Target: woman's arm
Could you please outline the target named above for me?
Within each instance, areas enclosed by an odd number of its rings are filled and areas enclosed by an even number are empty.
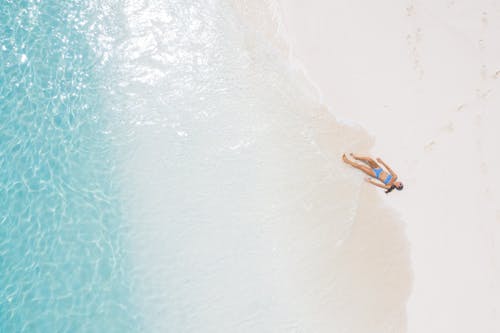
[[[397,178],[397,174],[380,158],[377,158],[377,161],[381,163],[389,172],[393,177],[393,178]]]
[[[366,180],[366,181],[374,185],[385,189],[389,189],[390,187],[384,184],[382,184],[378,182],[371,180],[373,179],[368,177],[364,179]]]

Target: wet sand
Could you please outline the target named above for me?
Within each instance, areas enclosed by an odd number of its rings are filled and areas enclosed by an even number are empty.
[[[398,211],[410,242],[413,285],[407,308],[408,318],[408,332],[495,332],[500,330],[498,311],[500,295],[500,205],[500,177],[496,171],[500,169],[500,158],[498,152],[500,115],[497,111],[500,106],[500,19],[499,4],[487,1],[384,1],[375,3],[363,1],[315,1],[281,0],[280,7],[283,29],[291,46],[292,55],[315,83],[324,103],[333,114],[362,125],[375,138],[375,144],[367,153],[384,158],[405,183],[405,190],[387,196],[381,191],[366,184],[367,190],[377,192],[382,201]]]

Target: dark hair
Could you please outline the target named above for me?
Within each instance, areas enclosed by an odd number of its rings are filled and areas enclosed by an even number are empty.
[[[395,189],[397,187],[395,185],[391,185],[391,187],[385,191],[385,193],[389,193]]]
[[[393,184],[394,185],[390,185],[392,186],[384,192],[386,193],[389,193],[395,189],[399,190],[399,191],[403,190],[403,185],[402,183],[400,187],[398,187]]]

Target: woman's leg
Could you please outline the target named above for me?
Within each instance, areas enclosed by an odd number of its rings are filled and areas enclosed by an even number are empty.
[[[356,155],[352,153],[351,154],[351,155],[354,159],[362,161],[366,163],[372,168],[378,168],[380,167],[378,163],[370,157],[360,156]]]
[[[364,172],[368,175],[373,176],[371,177],[376,177],[376,176],[373,170],[365,165],[362,165],[351,161],[347,158],[345,154],[344,153],[342,157],[344,162]]]

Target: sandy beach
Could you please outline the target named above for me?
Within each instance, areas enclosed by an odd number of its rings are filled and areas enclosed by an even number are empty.
[[[323,104],[338,118],[359,123],[376,141],[371,151],[361,152],[383,157],[399,174],[406,190],[388,195],[366,183],[367,190],[379,193],[385,204],[399,212],[409,240],[413,283],[407,307],[407,332],[500,332],[500,191],[500,178],[496,171],[500,169],[499,145],[500,69],[500,3],[488,1],[370,1],[280,0],[282,31],[290,44],[292,61],[300,65],[317,87]],[[344,173],[356,173],[346,167]]]

